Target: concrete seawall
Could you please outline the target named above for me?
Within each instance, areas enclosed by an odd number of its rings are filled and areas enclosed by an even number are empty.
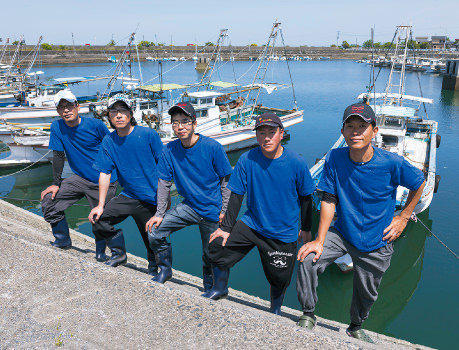
[[[147,261],[129,254],[127,266],[111,268],[94,260],[94,245],[92,239],[75,231],[71,232],[74,248],[64,251],[52,247],[49,243],[52,238],[49,226],[41,217],[0,200],[0,349],[48,349],[62,347],[68,349],[244,349],[295,349],[302,348],[325,349],[426,349],[428,348],[374,333],[368,332],[377,343],[372,345],[345,336],[346,325],[319,318],[317,326],[312,332],[294,325],[301,312],[284,307],[282,318],[268,313],[269,302],[231,289],[228,300],[212,301],[201,297],[201,279],[175,270],[173,280],[163,285],[152,282],[146,272]]]

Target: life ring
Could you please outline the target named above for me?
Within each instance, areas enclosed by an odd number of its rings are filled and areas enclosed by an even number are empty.
[[[441,176],[440,175],[436,175],[435,178],[434,193],[438,193],[437,192],[441,178]]]

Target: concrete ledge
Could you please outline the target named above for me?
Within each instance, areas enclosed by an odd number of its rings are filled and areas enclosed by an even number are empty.
[[[426,349],[428,348],[374,333],[368,332],[377,343],[372,345],[345,336],[346,325],[319,318],[317,327],[312,332],[294,325],[301,312],[283,307],[283,318],[268,313],[269,302],[231,289],[228,300],[212,301],[201,297],[201,279],[175,270],[173,280],[163,285],[152,282],[146,273],[147,261],[129,254],[127,266],[112,268],[96,261],[93,239],[72,230],[73,249],[64,251],[52,247],[49,243],[52,238],[49,226],[41,217],[0,200],[0,349],[48,349],[60,346],[71,349],[194,349],[228,349],[280,349],[316,348],[325,349],[384,349]]]

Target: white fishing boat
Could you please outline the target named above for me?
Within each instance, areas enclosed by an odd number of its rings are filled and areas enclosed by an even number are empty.
[[[385,92],[381,93],[370,92],[359,94],[358,99],[369,104],[373,109],[377,117],[377,124],[379,131],[373,142],[373,146],[395,153],[401,156],[424,173],[426,183],[421,197],[414,210],[416,215],[428,208],[439,185],[440,176],[436,174],[436,150],[440,144],[441,139],[437,132],[438,122],[419,115],[420,110],[426,111],[425,104],[432,104],[433,100],[428,98],[413,96],[405,94],[405,68],[407,48],[405,44],[408,40],[411,29],[411,26],[398,26],[397,31],[397,45],[395,50],[401,60],[394,60],[388,80]],[[409,191],[406,187],[399,186],[396,195],[396,203],[394,209],[394,215],[398,215],[405,205]],[[326,155],[309,170],[316,185],[320,182]],[[345,256],[335,261],[343,272],[351,271],[353,267],[352,260],[349,255]],[[332,147],[333,149],[347,146],[342,134]],[[314,194],[314,206],[320,211],[320,194]],[[401,64],[400,68],[395,67],[396,62]],[[398,73],[400,79],[395,79]]]
[[[198,84],[191,85],[167,84],[160,84],[141,86],[130,90],[134,107],[134,115],[139,125],[155,128],[165,144],[175,138],[171,125],[170,117],[167,112],[170,107],[180,100],[190,102],[194,107],[197,113],[197,132],[212,138],[221,143],[226,151],[232,151],[256,145],[256,137],[253,127],[257,116],[266,112],[274,112],[279,116],[287,128],[303,121],[303,111],[297,109],[296,102],[291,110],[262,106],[259,100],[261,90],[265,90],[270,93],[277,89],[289,87],[281,84],[267,84],[263,82],[269,62],[269,58],[274,49],[275,39],[280,28],[280,23],[274,23],[267,45],[259,59],[259,65],[251,85],[244,86],[220,81],[216,82],[209,82],[214,68],[213,62],[209,67],[209,74]],[[102,104],[91,106],[94,117],[107,121],[106,105]],[[168,94],[172,91],[180,89],[197,91],[184,91],[176,101]],[[108,96],[117,77],[115,72],[103,96]],[[23,146],[16,137],[14,144],[10,143],[11,147],[18,149]],[[21,135],[34,135],[32,130],[25,128]],[[9,157],[8,166],[21,151],[14,152],[14,157]],[[23,158],[18,159],[18,164],[24,164],[28,160]],[[218,62],[219,50],[216,50],[214,62]],[[42,144],[40,144],[36,153],[42,155]],[[118,65],[122,64],[125,55],[123,54]],[[231,88],[236,90],[229,92],[223,90]],[[198,91],[204,87],[210,90]],[[5,164],[0,159],[0,166]],[[29,149],[34,145],[27,145]],[[225,31],[220,35],[226,35]]]

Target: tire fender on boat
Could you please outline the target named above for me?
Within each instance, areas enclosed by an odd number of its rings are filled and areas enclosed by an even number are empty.
[[[439,148],[441,141],[441,135],[437,134],[436,135],[436,148]]]
[[[441,178],[441,176],[440,175],[436,175],[435,178],[434,193],[438,193],[437,192]]]

